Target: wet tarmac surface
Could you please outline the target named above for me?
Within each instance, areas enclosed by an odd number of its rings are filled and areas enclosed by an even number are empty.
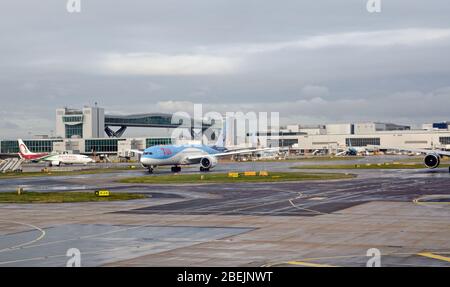
[[[125,213],[136,213],[208,215],[208,214],[227,215],[314,216],[335,212],[357,205],[373,201],[391,201],[410,202],[420,196],[432,194],[450,194],[450,177],[447,173],[442,177],[428,174],[418,173],[415,177],[410,175],[402,179],[402,172],[393,177],[391,170],[386,177],[378,177],[348,180],[317,182],[303,182],[263,183],[256,184],[240,183],[229,185],[214,184],[177,187],[170,186],[146,187],[136,188],[132,190],[150,192],[154,190],[165,193],[175,193],[186,196],[186,200],[179,202],[125,211]],[[188,198],[195,193],[197,198]],[[184,192],[179,194],[180,188]]]
[[[356,174],[357,178],[352,180],[264,183],[207,184],[165,185],[122,184],[115,182],[121,178],[133,176],[155,176],[170,173],[170,170],[159,170],[156,174],[148,175],[145,170],[138,170],[84,175],[40,177],[1,179],[0,191],[13,191],[18,185],[26,190],[41,191],[48,191],[95,190],[101,188],[105,188],[115,192],[132,192],[145,193],[154,198],[179,198],[178,202],[124,211],[124,213],[157,214],[173,214],[206,215],[210,214],[227,215],[313,216],[334,212],[357,205],[373,201],[397,201],[410,202],[415,198],[423,195],[438,194],[450,194],[450,175],[446,169],[388,170],[315,170],[311,172],[346,172]],[[311,162],[299,162],[283,161],[281,162],[261,162],[225,163],[218,165],[214,172],[254,170],[287,171],[296,171],[290,167],[305,164],[310,166]],[[381,159],[386,162],[386,157],[371,157],[344,162],[351,163],[364,161],[379,162]],[[185,168],[182,173],[197,173],[196,168]]]
[[[196,243],[200,243],[243,233],[252,230],[248,228],[204,227],[180,226],[175,227],[161,226],[145,226],[85,224],[69,224],[45,229],[45,238],[38,242],[21,247],[14,247],[20,242],[27,242],[39,236],[40,231],[30,231],[7,235],[0,237],[0,266],[38,266],[42,267],[55,266],[65,266],[70,256],[66,255],[67,250],[74,248],[82,251],[82,267],[97,266],[110,262],[112,257],[116,260],[122,260],[132,258],[144,254],[158,253],[175,248],[179,248]]]

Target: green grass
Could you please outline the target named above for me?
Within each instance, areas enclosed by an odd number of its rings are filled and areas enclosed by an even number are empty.
[[[351,160],[355,160],[365,158],[362,156],[317,156],[313,157],[306,157],[299,160],[308,161],[332,161]]]
[[[135,170],[139,168],[132,169],[128,167],[113,167],[111,168],[97,168],[81,170],[73,171],[68,171],[50,170],[47,172],[37,171],[39,172],[18,172],[4,173],[0,173],[0,180],[4,178],[14,178],[29,177],[52,176],[61,176],[78,175],[82,175],[102,173],[111,173],[119,171],[130,170]]]
[[[115,201],[125,200],[142,199],[147,197],[143,194],[127,193],[111,193],[109,197],[99,197],[94,194],[94,192],[25,192],[19,195],[15,192],[0,192],[0,203],[64,203],[87,202]]]
[[[244,176],[241,174],[238,178],[228,177],[227,173],[190,174],[173,174],[169,175],[147,176],[127,178],[118,181],[122,183],[131,183],[154,184],[194,183],[198,184],[207,183],[225,183],[248,182],[274,182],[293,181],[316,180],[323,180],[344,179],[353,178],[355,175],[331,173],[315,173],[293,172],[276,172],[270,173],[269,171],[269,176]]]
[[[338,161],[355,160],[365,158],[361,156],[307,156],[305,157],[301,157],[282,159],[266,159],[256,160],[259,162],[269,162],[288,161]]]
[[[313,165],[295,166],[291,168],[296,169],[419,169],[426,168],[423,163],[408,163],[396,162],[394,163],[388,163],[374,164],[376,163],[368,164],[364,163],[360,164],[326,165]],[[449,167],[449,164],[443,164],[439,167]]]

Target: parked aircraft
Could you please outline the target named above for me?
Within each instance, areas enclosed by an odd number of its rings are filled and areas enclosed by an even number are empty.
[[[25,144],[22,139],[18,139],[19,151],[19,156],[24,159],[33,161],[45,157],[49,155],[49,153],[37,153],[31,152]]]
[[[93,159],[85,155],[75,154],[57,154],[39,153],[35,153],[31,152],[22,140],[18,138],[19,148],[19,156],[24,159],[36,162],[42,162],[40,161],[48,162],[50,166],[59,166],[62,164],[87,164],[95,161]]]

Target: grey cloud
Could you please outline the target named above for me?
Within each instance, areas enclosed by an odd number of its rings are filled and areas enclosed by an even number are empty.
[[[4,121],[3,120],[1,124],[0,122],[0,128],[3,129],[11,130],[14,129],[18,129],[19,127],[20,126],[12,122],[5,120]]]
[[[449,94],[445,88],[450,86],[449,22],[450,4],[447,0],[423,1],[383,0],[383,13],[374,15],[365,12],[365,0],[269,1],[248,0],[139,1],[82,0],[82,14],[67,14],[64,0],[16,0],[3,2],[0,11],[0,80],[1,118],[17,125],[14,129],[0,128],[0,137],[25,136],[29,133],[47,133],[54,128],[54,109],[63,105],[79,107],[97,102],[111,112],[135,113],[186,108],[188,102],[202,103],[220,108],[278,109],[284,121],[324,122],[357,120],[361,119],[424,122],[445,118]],[[439,102],[424,109],[424,101]]]
[[[286,101],[256,104],[252,103],[228,104],[207,104],[203,105],[203,112],[216,111],[222,113],[238,111],[247,112],[279,112],[281,117],[285,123],[293,123],[296,121],[300,121],[304,123],[330,123],[335,121],[342,122],[367,121],[373,120],[378,121],[397,121],[403,123],[417,123],[426,122],[427,120],[438,121],[446,120],[448,116],[448,107],[450,104],[450,87],[445,87],[429,92],[411,91],[407,91],[386,95],[381,95],[376,99],[325,99],[320,97],[316,97],[308,99],[301,99],[294,101]],[[158,102],[158,108],[167,112],[174,112],[182,110],[186,110],[192,114],[194,103],[186,101],[179,102],[169,101],[167,102]]]

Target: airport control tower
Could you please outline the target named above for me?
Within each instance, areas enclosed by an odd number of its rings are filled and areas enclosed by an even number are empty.
[[[62,138],[100,138],[104,137],[105,117],[104,109],[96,106],[94,107],[86,107],[79,109],[60,108],[56,110],[56,136]]]

